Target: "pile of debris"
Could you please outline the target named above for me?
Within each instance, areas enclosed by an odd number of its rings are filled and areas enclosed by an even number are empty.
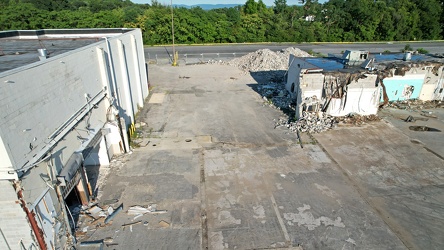
[[[294,47],[290,47],[281,51],[275,52],[268,49],[262,49],[255,52],[250,53],[244,56],[231,60],[228,64],[236,67],[243,71],[250,72],[266,71],[279,70],[287,70],[289,62],[289,55],[292,54],[298,57],[311,57],[311,55],[306,52]]]
[[[410,99],[412,100],[407,100],[392,102],[388,103],[387,107],[390,107],[399,109],[420,110],[425,109],[440,108],[444,107],[444,102],[435,100],[433,101],[425,101],[414,99]]]
[[[357,126],[360,126],[364,124],[376,121],[380,121],[382,119],[376,115],[362,115],[351,113],[346,116],[340,117],[336,117],[334,118],[336,123],[341,124],[345,124]]]
[[[296,121],[290,121],[284,118],[280,118],[275,124],[275,128],[283,126],[287,128],[292,132],[307,132],[311,134],[320,133],[326,131],[335,127],[337,122],[336,122],[335,118],[323,112],[303,112],[302,116]]]
[[[77,213],[77,217],[73,214],[73,220],[78,217],[78,221],[75,235],[78,240],[81,240],[89,237],[87,233],[94,233],[97,229],[105,227],[111,224],[117,214],[123,210],[123,203],[115,208],[110,205],[117,203],[118,199],[114,199],[102,202],[104,205],[99,206],[98,203],[92,203],[87,206],[84,206],[76,208],[77,211],[71,211],[72,213]],[[168,212],[167,210],[158,210],[156,204],[152,204],[147,206],[141,206],[137,205],[129,207],[126,215],[133,216],[130,221],[121,225],[122,230],[128,227],[131,232],[133,231],[133,226],[139,224],[143,224],[144,226],[148,226],[148,221],[136,220],[147,214],[154,214],[152,215],[164,214]],[[86,246],[90,245],[101,244],[113,245],[112,241],[113,237],[110,237],[111,242],[97,241],[83,241],[80,245]],[[161,220],[158,226],[165,227],[169,226],[168,222]]]
[[[264,101],[264,105],[266,105],[276,109],[281,110],[289,109],[294,111],[294,105],[292,105],[292,100],[290,94],[286,91],[285,87],[285,83],[281,82],[271,82],[267,84],[261,84],[257,85],[256,90],[260,94]]]
[[[87,206],[83,206],[76,211],[71,211],[75,219],[77,212],[79,220],[77,224],[78,227],[76,231],[76,238],[80,238],[85,237],[87,233],[95,230],[100,227],[104,227],[113,220],[116,214],[118,214],[123,208],[123,204],[119,205],[115,210],[110,204],[117,202],[117,200],[112,200],[110,201],[105,201],[104,203],[105,205],[100,206],[96,203],[92,203]]]

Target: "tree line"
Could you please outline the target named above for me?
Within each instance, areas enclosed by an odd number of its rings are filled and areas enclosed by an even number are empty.
[[[181,44],[263,42],[344,42],[425,40],[444,39],[444,0],[330,0],[322,5],[316,0],[301,1],[302,5],[288,5],[286,0],[275,0],[273,7],[267,7],[262,0],[247,0],[244,4],[236,7],[207,10],[197,7],[190,8],[174,7],[174,20],[175,42]],[[171,26],[171,6],[161,4],[156,0],[152,0],[151,4],[136,4],[128,0],[0,0],[0,30],[33,29],[90,28],[142,28],[144,44],[172,44]]]

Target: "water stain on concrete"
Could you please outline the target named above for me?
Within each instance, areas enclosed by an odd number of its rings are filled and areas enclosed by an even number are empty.
[[[329,188],[330,187],[320,185],[316,183],[313,185],[315,185],[317,189],[319,189],[322,193],[323,194],[332,198],[334,198],[338,197],[338,194]]]
[[[297,213],[284,213],[284,219],[287,220],[288,225],[292,226],[296,224],[299,226],[305,226],[310,231],[322,225],[327,226],[342,227],[346,227],[342,221],[341,217],[338,217],[334,220],[330,218],[323,216],[316,218],[314,216],[309,210],[311,209],[310,205],[304,204],[303,207],[297,208],[299,212]]]
[[[221,211],[217,216],[219,223],[220,226],[227,226],[240,225],[241,223],[241,219],[238,219],[234,218],[230,211]]]

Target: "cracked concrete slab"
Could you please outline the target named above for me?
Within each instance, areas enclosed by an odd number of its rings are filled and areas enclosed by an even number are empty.
[[[355,129],[349,129],[341,128],[315,137],[340,166],[357,188],[364,198],[379,214],[392,231],[396,233],[406,246],[411,249],[442,249],[444,245],[443,230],[441,226],[444,222],[444,199],[442,195],[444,186],[444,161],[440,158],[424,149],[422,145],[412,143],[410,138],[391,125],[383,121]]]

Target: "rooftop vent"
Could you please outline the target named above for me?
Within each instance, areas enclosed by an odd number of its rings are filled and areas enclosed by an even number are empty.
[[[406,61],[410,61],[412,56],[412,53],[410,52],[406,52],[403,57],[403,60]]]
[[[48,54],[46,49],[38,49],[37,52],[38,50],[39,58],[40,60],[44,60],[48,58]]]

